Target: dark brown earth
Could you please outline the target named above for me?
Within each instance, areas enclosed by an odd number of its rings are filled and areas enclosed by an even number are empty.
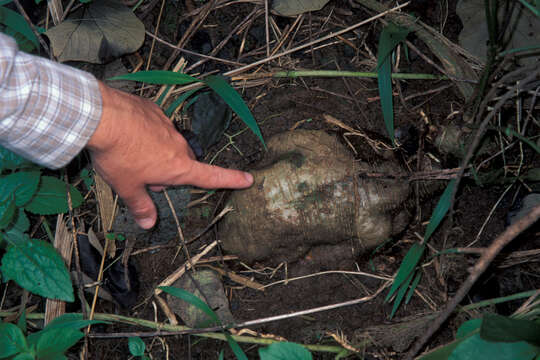
[[[263,324],[250,328],[257,332],[305,344],[337,345],[328,333],[343,334],[352,345],[361,351],[357,358],[374,359],[399,359],[418,335],[426,329],[421,325],[395,337],[401,340],[396,342],[385,340],[374,328],[419,318],[440,310],[458,289],[478,256],[461,254],[437,257],[422,267],[423,276],[416,295],[389,320],[392,305],[384,302],[387,291],[364,303]],[[243,92],[243,97],[250,106],[265,138],[292,128],[325,130],[341,135],[343,130],[325,122],[322,114],[328,114],[348,125],[360,129],[374,139],[387,141],[380,107],[376,79],[305,78],[272,80]],[[223,278],[233,315],[240,322],[290,313],[370,296],[382,285],[383,281],[367,276],[333,273],[277,284],[260,291],[241,286],[227,278]],[[488,246],[505,228],[506,216],[515,198],[527,193],[524,187],[513,187],[496,206],[506,186],[498,184],[479,186],[469,178],[463,184],[456,203],[453,221],[445,221],[429,242],[430,256],[444,249],[464,247],[473,242],[488,215],[495,209],[474,247]],[[412,243],[419,241],[417,234],[422,235],[439,196],[420,203],[415,219],[402,234],[375,251],[337,268],[324,268],[310,262],[309,255],[295,263],[283,265],[274,272],[263,263],[243,265],[241,260],[213,264],[266,285],[281,280],[330,270],[359,271],[379,276],[392,277]],[[454,111],[462,112],[466,104],[454,86],[434,94],[421,95],[403,103],[398,96],[394,97],[396,126],[414,126],[421,134],[425,150],[440,159],[443,168],[457,167],[458,160],[438,153],[426,137],[425,118],[431,126],[443,126]],[[169,247],[135,256],[141,287],[138,305],[126,311],[102,300],[98,305],[98,312],[117,313],[149,320],[168,321],[159,309],[156,318],[154,300],[148,298],[160,282],[186,261],[182,253],[175,259],[177,239],[169,239]],[[369,59],[358,34],[365,39],[365,44],[375,54],[381,25],[373,23],[360,29],[353,43],[360,48],[359,60],[372,60],[367,65],[351,60],[356,53],[344,43],[282,59],[283,69],[295,68],[372,71],[375,59]],[[534,259],[502,270],[493,264],[467,301],[503,296],[540,287],[540,275]],[[227,358],[234,358],[225,342],[183,335],[144,339],[153,359],[217,359],[222,348]],[[263,158],[264,150],[253,133],[245,132],[234,138],[234,149],[224,137],[205,157],[206,162],[216,156],[215,165],[250,170]],[[182,223],[186,239],[198,234],[222,208],[229,192],[219,191],[205,203],[188,211]],[[229,33],[234,22],[248,14],[255,5],[246,3],[228,6],[211,13],[207,23],[209,36],[213,45]],[[89,359],[124,359],[128,357],[127,339],[89,339]],[[312,21],[320,21],[333,12],[333,22],[357,23],[368,16],[362,9],[352,8],[347,1],[332,1],[322,10],[312,14]],[[449,342],[462,321],[479,313],[469,313],[453,317],[432,340],[430,348]],[[417,1],[411,9],[425,22],[439,29],[439,7],[430,1]],[[422,81],[399,81],[403,97],[420,94],[449,82]],[[538,226],[515,241],[506,252],[539,248]],[[411,52],[409,64],[403,58],[399,69],[403,72],[438,73],[429,64]],[[456,1],[450,1],[444,34],[455,42],[461,26],[454,10]],[[182,12],[184,5],[169,6],[164,28],[160,36],[175,44],[174,10]],[[197,254],[202,246],[220,238],[219,226],[214,228],[189,246],[190,254]],[[172,51],[158,43],[153,66],[157,69],[163,65]],[[103,332],[138,331],[149,332],[154,330],[121,325],[111,325],[97,329]],[[218,56],[234,60],[241,39],[237,36]],[[249,35],[245,53],[264,44],[264,37]],[[234,134],[245,128],[239,119],[234,119],[226,134]],[[159,5],[145,20],[148,31],[153,31]],[[520,304],[514,301],[496,309],[506,316]],[[264,32],[264,16],[254,21],[252,34]],[[256,346],[241,344],[249,358],[258,358]],[[401,151],[400,158],[415,168],[414,155]],[[539,165],[526,148],[525,163],[529,168]],[[432,58],[425,46],[411,35],[412,42]],[[516,164],[518,153],[508,153],[507,163]],[[489,164],[490,169],[501,167],[503,162],[497,158]],[[313,353],[315,359],[331,359],[333,355]],[[192,43],[187,48],[200,50],[204,44]],[[294,19],[279,19],[281,28]],[[249,63],[261,57],[252,57],[240,60]],[[216,68],[209,65],[199,71],[207,72]],[[230,70],[228,66],[218,65],[218,71]],[[140,53],[147,55],[149,40]],[[148,246],[138,241],[135,250]],[[219,250],[208,255],[221,255]],[[382,333],[392,332],[388,327]],[[371,341],[362,345],[368,337]]]

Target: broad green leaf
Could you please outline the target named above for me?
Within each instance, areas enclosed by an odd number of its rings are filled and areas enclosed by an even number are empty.
[[[259,349],[259,355],[261,360],[311,360],[312,356],[310,352],[304,347],[302,345],[290,342],[278,342],[274,343],[267,347]]]
[[[169,117],[173,114],[177,107],[181,105],[183,102],[200,89],[194,89],[189,91],[188,91],[183,94],[176,99],[175,100],[164,112],[167,117]]]
[[[390,299],[398,288],[408,279],[416,267],[425,250],[425,245],[414,243],[410,250],[407,253],[401,264],[397,274],[395,278],[391,288],[385,300],[386,301],[390,300]]]
[[[533,321],[509,318],[495,314],[486,314],[483,319],[481,328],[480,329],[480,337],[484,340],[492,342],[514,342],[525,341],[536,346],[540,346],[540,325]]]
[[[251,112],[237,91],[228,84],[222,76],[212,75],[204,78],[204,83],[218,94],[231,108],[259,139],[265,148],[266,150],[266,145],[262,136],[260,129]]]
[[[419,360],[448,360],[453,351],[466,339],[459,339],[454,341],[449,344],[439,347],[420,357]]]
[[[67,313],[56,318],[49,323],[43,330],[60,329],[80,329],[89,325],[98,324],[108,324],[108,322],[96,320],[84,320],[82,314]]]
[[[43,331],[37,342],[36,351],[37,358],[44,360],[55,360],[66,351],[84,337],[84,335],[81,331],[73,329],[65,329],[61,328],[59,329],[54,329],[46,331]]]
[[[143,341],[140,337],[132,337],[128,338],[128,345],[130,352],[133,356],[142,356],[144,355],[145,347],[146,347],[144,342]]]
[[[445,190],[439,200],[433,212],[429,222],[426,228],[426,231],[424,237],[424,241],[427,241],[439,225],[445,216],[450,206],[451,197],[455,187],[456,180],[452,179],[448,184]]]
[[[415,273],[414,271],[410,273],[410,274],[406,281],[402,284],[397,292],[392,309],[391,313],[389,317],[391,319],[392,319],[400,305],[413,279]]]
[[[18,208],[29,202],[37,190],[41,174],[39,171],[19,171],[8,175],[0,177],[0,198],[6,198],[4,197],[14,192],[15,198],[15,203]]]
[[[68,211],[68,200],[66,192],[66,184],[57,178],[48,176],[42,176],[37,192],[29,203],[25,207],[25,209],[35,214],[44,215],[63,213]],[[77,189],[70,185],[70,190],[73,209],[81,205],[83,201],[83,197]]]
[[[16,230],[21,232],[25,232],[29,229],[30,225],[29,219],[26,215],[26,214],[22,208],[18,208],[17,212],[9,227],[6,229],[6,233],[10,233],[12,230]]]
[[[25,234],[27,241],[21,242],[15,242],[6,237],[10,245],[2,259],[1,268],[4,280],[13,280],[22,287],[40,296],[72,302],[74,299],[70,276],[62,259],[51,244],[37,239],[31,239]]]
[[[0,202],[0,229],[5,229],[12,221],[16,212],[17,208],[15,204],[15,200],[13,196],[11,196]]]
[[[23,16],[22,16],[16,12],[5,7],[0,6],[0,23],[10,28],[24,36],[26,39],[30,40],[35,47],[39,49],[39,41],[26,21]]]
[[[143,82],[150,84],[181,85],[185,85],[196,82],[202,82],[198,79],[193,77],[186,74],[171,71],[157,70],[152,70],[148,71],[139,71],[139,72],[122,75],[111,78],[108,80],[129,80]]]
[[[0,146],[0,172],[5,169],[14,170],[23,167],[28,166],[32,164],[31,162],[5,148]]]
[[[26,353],[21,353],[14,357],[12,360],[35,360],[35,358],[31,353],[25,352]]]
[[[448,359],[451,360],[476,360],[480,359],[499,360],[533,360],[538,353],[538,348],[525,342],[504,343],[498,342],[489,342],[481,339],[478,333],[471,336],[463,340],[453,351]]]
[[[456,336],[457,339],[464,338],[468,336],[473,334],[474,332],[478,332],[482,324],[482,319],[472,319],[465,322],[459,327],[457,331]]]
[[[6,358],[8,357],[27,350],[27,343],[25,338],[21,330],[15,325],[10,323],[6,323],[0,322],[0,359]]]
[[[55,57],[60,61],[82,61],[94,63],[104,63],[126,54],[134,52],[140,48],[144,41],[145,35],[145,29],[144,25],[131,10],[121,1],[94,0],[82,9],[71,12],[68,19],[48,29],[45,34],[51,42],[51,49]]]
[[[219,324],[220,320],[212,309],[203,301],[196,296],[189,292],[185,290],[173,287],[166,286],[158,288],[169,294],[187,302],[191,304],[201,310],[211,319],[215,322]]]

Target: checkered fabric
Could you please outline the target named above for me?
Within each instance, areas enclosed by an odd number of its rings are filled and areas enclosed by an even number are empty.
[[[56,169],[68,164],[84,147],[98,126],[102,109],[102,100],[97,81],[91,74],[39,57],[19,51],[15,41],[10,37],[0,33],[0,145],[43,166]]]

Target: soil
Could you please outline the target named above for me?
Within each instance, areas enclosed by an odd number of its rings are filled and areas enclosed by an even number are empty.
[[[403,304],[391,321],[392,304],[384,301],[387,291],[363,303],[262,324],[249,328],[260,334],[305,344],[338,345],[330,334],[343,335],[351,345],[359,349],[358,359],[399,359],[425,327],[424,317],[442,309],[468,275],[467,269],[475,263],[477,255],[454,254],[435,258],[422,267],[422,278],[417,292],[407,305]],[[388,141],[379,102],[376,79],[305,78],[271,80],[260,86],[245,89],[242,94],[259,123],[264,137],[294,128],[326,130],[341,136],[345,131],[325,122],[322,114],[328,114],[348,125],[365,132],[371,139]],[[262,291],[242,286],[224,275],[223,280],[233,316],[239,322],[287,314],[370,296],[385,282],[375,278],[344,273],[329,273],[269,286]],[[485,220],[490,218],[473,247],[487,246],[505,229],[507,215],[515,200],[527,192],[525,187],[515,187],[499,200],[506,187],[497,183],[480,186],[466,179],[458,196],[453,221],[445,220],[429,242],[430,256],[444,249],[467,246],[475,240]],[[311,263],[309,257],[272,269],[263,263],[243,264],[241,259],[212,264],[266,285],[279,281],[330,270],[357,271],[379,276],[392,277],[410,248],[423,232],[439,196],[419,203],[415,219],[403,233],[375,251],[336,268],[325,268]],[[455,118],[447,118],[456,111],[462,112],[466,105],[455,86],[431,94],[418,96],[404,102],[394,96],[396,127],[417,129],[426,152],[430,152],[440,159],[443,168],[453,168],[459,163],[456,159],[439,154],[426,136],[430,126],[441,126]],[[156,286],[187,260],[181,251],[176,258],[178,240],[172,237],[161,249],[134,256],[141,286],[138,305],[130,309],[122,309],[104,301],[99,301],[97,311],[166,322],[166,317],[151,297]],[[373,71],[376,60],[369,57],[365,47],[376,53],[380,24],[372,23],[355,32],[353,43],[359,50],[355,59],[355,50],[343,43],[282,58],[271,67]],[[540,274],[534,258],[504,269],[493,264],[487,274],[469,295],[468,301],[503,296],[540,287]],[[185,335],[144,338],[153,359],[217,359],[221,350],[225,348],[225,358],[234,358],[225,342]],[[233,137],[234,147],[226,136],[208,152],[203,161],[214,159],[217,165],[248,170],[254,168],[265,153],[258,139],[249,131]],[[206,22],[206,35],[201,35],[185,47],[204,52],[208,40],[213,45],[226,36],[235,24],[253,9],[254,4],[240,3],[213,11]],[[229,192],[218,191],[204,203],[188,210],[181,224],[186,240],[200,233],[222,208]],[[329,5],[305,19],[319,23],[332,13],[330,24],[353,24],[368,17],[363,9],[351,7],[347,1],[331,1]],[[127,339],[91,339],[89,343],[89,359],[125,359],[128,355]],[[441,25],[439,2],[417,1],[411,10],[424,21],[438,29]],[[459,324],[470,316],[478,316],[478,311],[453,317],[430,342],[430,348],[451,341]],[[186,23],[174,27],[173,11],[185,11],[182,3],[167,2],[169,9],[162,37],[172,43],[177,42]],[[403,97],[419,94],[449,83],[423,80],[399,82]],[[255,19],[246,42],[245,53],[264,45],[264,15]],[[461,26],[455,12],[455,0],[449,0],[443,33],[455,42]],[[437,73],[431,66],[410,51],[409,62],[401,58],[400,72]],[[506,252],[539,248],[538,226],[517,239]],[[218,225],[188,246],[191,255],[197,254],[203,246],[221,237]],[[391,331],[390,325],[402,323],[413,324],[412,318],[420,321],[420,326],[411,326],[394,343],[379,334]],[[234,36],[233,41],[216,56],[235,61],[242,37]],[[153,65],[157,69],[161,68],[172,51],[165,46],[157,43]],[[154,331],[148,329],[116,324],[97,329],[106,333],[126,331]],[[239,119],[234,119],[226,133],[231,136],[246,128]],[[496,310],[508,316],[519,305],[518,301],[499,306]],[[402,161],[416,167],[414,148],[412,152],[401,151]],[[159,7],[144,20],[148,30],[153,32]],[[249,358],[258,358],[256,345],[240,344]],[[215,66],[209,63],[196,71],[230,70],[227,64]],[[538,167],[538,162],[526,148],[526,166]],[[432,59],[429,50],[411,35],[411,41]],[[314,359],[332,359],[335,355],[313,352]],[[295,19],[277,18],[281,29]],[[244,64],[260,59],[262,55],[240,59]],[[518,154],[509,153],[507,162],[515,165]],[[494,160],[489,166],[494,169],[502,166],[502,161]],[[135,251],[149,245],[138,240]],[[148,52],[150,43],[148,39],[140,54]],[[207,256],[222,255],[218,249]],[[188,64],[197,61],[187,56]]]

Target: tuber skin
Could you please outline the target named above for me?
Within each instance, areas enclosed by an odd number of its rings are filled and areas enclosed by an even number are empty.
[[[267,165],[258,170],[253,171],[254,183],[251,188],[233,193],[228,202],[235,210],[222,221],[221,230],[223,247],[228,252],[236,254],[244,261],[252,263],[261,260],[277,264],[282,261],[293,262],[306,256],[335,257],[341,254],[351,257],[372,249],[394,235],[403,231],[410,217],[406,205],[409,194],[409,184],[405,181],[381,179],[361,179],[355,173],[370,171],[398,173],[403,171],[397,162],[386,160],[376,166],[354,159],[349,151],[337,138],[322,131],[308,130],[297,130],[279,134],[268,140]]]

